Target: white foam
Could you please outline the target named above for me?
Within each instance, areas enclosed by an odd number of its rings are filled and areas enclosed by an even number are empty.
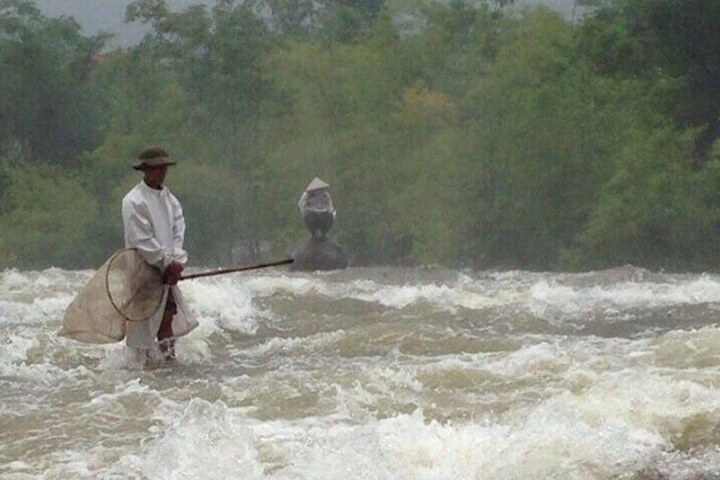
[[[278,277],[263,277],[247,279],[243,283],[253,294],[268,297],[280,292],[285,292],[296,296],[311,295],[318,295],[332,299],[354,299],[378,304],[388,308],[402,309],[417,303],[428,303],[444,310],[454,312],[459,307],[471,309],[481,309],[491,306],[518,301],[517,295],[506,292],[489,291],[486,285],[471,281],[466,275],[458,275],[457,281],[451,284],[406,284],[402,285],[384,284],[365,279],[339,282],[332,279],[320,277],[311,279],[300,277],[291,277],[283,275]]]
[[[9,334],[4,337],[3,348],[0,349],[0,368],[7,368],[11,364],[23,362],[27,359],[27,351],[38,346],[38,339],[14,334]]]
[[[190,402],[180,418],[174,421],[160,436],[143,447],[138,454],[124,455],[113,470],[125,474],[132,472],[145,478],[227,479],[232,478],[260,479],[264,477],[252,433],[243,423],[242,419],[237,416],[221,402],[211,403],[197,398]]]
[[[241,278],[235,288],[241,286],[253,297],[270,297],[278,293],[286,293],[296,296],[317,295],[332,299],[354,299],[378,304],[388,308],[401,309],[422,303],[427,303],[439,309],[453,313],[459,308],[478,310],[505,305],[525,305],[531,312],[541,316],[560,313],[575,316],[593,312],[613,313],[628,308],[661,307],[671,305],[691,305],[720,301],[720,283],[714,276],[700,275],[690,279],[678,279],[668,275],[666,282],[621,282],[604,286],[575,286],[555,281],[566,276],[549,274],[521,275],[522,271],[491,274],[477,279],[459,273],[455,281],[448,283],[427,283],[387,284],[365,279],[346,281],[337,281],[330,277],[319,276],[311,279],[284,275]]]
[[[243,349],[227,346],[231,359],[254,368],[233,370],[236,364],[182,371],[170,379],[130,364],[123,343],[93,347],[54,337],[66,304],[87,275],[54,270],[28,273],[5,271],[0,282],[0,380],[12,394],[2,412],[43,422],[36,430],[8,440],[31,457],[5,465],[4,473],[24,478],[135,478],[392,479],[493,480],[526,478],[613,479],[649,472],[657,478],[688,480],[716,474],[720,465],[718,441],[720,330],[711,326],[696,331],[678,330],[646,339],[598,338],[548,333],[503,336],[502,348],[474,353],[434,350],[429,354],[404,354],[379,341],[366,351],[344,349],[345,341],[380,331],[354,323],[345,330],[339,321],[333,331],[306,331],[286,337],[271,336]],[[212,337],[232,338],[238,333],[256,336],[261,323],[276,321],[271,309],[275,295],[303,302],[303,296],[320,296],[324,300],[354,299],[387,308],[376,317],[384,327],[411,314],[420,328],[436,326],[421,313],[395,311],[428,304],[442,311],[451,336],[461,330],[475,336],[481,327],[455,326],[454,312],[509,306],[502,314],[571,315],[583,319],[595,311],[623,314],[626,309],[714,302],[720,298],[717,280],[712,276],[662,277],[660,281],[585,286],[552,276],[517,272],[477,278],[459,274],[455,280],[394,285],[379,279],[341,280],[334,276],[247,276],[189,282],[181,287],[201,321],[198,329],[178,342],[180,364],[212,362]],[[54,434],[53,441],[30,443],[27,435],[41,436],[45,427]],[[286,394],[300,397],[299,407],[285,409]],[[92,401],[75,402],[73,394],[88,391]],[[106,431],[108,418],[126,426]],[[80,421],[91,427],[74,429]]]
[[[532,287],[531,293],[534,308],[539,309],[550,307],[569,314],[577,315],[598,310],[652,307],[661,307],[671,305],[690,305],[720,301],[720,283],[706,276],[691,281],[660,283],[642,282],[622,282],[607,286],[577,287],[555,284],[546,280],[540,281]]]
[[[244,349],[237,354],[250,357],[259,357],[279,353],[287,353],[292,352],[297,355],[308,354],[319,351],[328,346],[336,344],[345,337],[345,332],[341,331],[334,331],[336,332],[319,333],[305,337],[271,337],[266,341],[256,346]]]
[[[720,405],[720,393],[690,382],[673,382],[659,376],[631,373],[605,375],[597,384],[578,395],[564,392],[537,405],[505,416],[506,422],[441,423],[426,420],[421,411],[382,420],[365,420],[362,425],[328,425],[306,429],[305,436],[284,434],[283,439],[293,439],[284,451],[289,454],[284,468],[274,478],[334,479],[338,478],[505,479],[528,478],[615,478],[656,465],[658,457],[673,446],[670,439],[681,437],[697,415],[704,415],[708,421]],[[716,420],[703,429],[710,434],[720,422]],[[369,400],[367,392],[362,392],[358,398]],[[717,463],[718,457],[716,452],[711,460]]]

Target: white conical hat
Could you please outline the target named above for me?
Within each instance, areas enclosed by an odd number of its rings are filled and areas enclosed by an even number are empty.
[[[316,190],[329,187],[330,185],[322,180],[318,177],[315,177],[310,183],[307,187],[305,191],[309,191]]]

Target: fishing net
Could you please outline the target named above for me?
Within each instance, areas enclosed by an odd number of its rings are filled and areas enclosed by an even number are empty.
[[[135,322],[148,320],[159,310],[163,301],[166,288],[159,270],[147,264],[137,250],[129,248],[117,251],[103,264],[76,297],[66,310],[59,335],[86,343],[110,343],[120,341],[126,336],[126,321]]]
[[[123,340],[127,333],[127,322],[141,322],[149,320],[157,314],[166,301],[169,288],[163,281],[160,271],[147,263],[136,249],[129,248],[115,252],[99,269],[79,293],[66,310],[59,335],[86,343],[111,343]],[[284,259],[268,263],[217,269],[183,276],[180,280],[190,279],[290,264],[294,259]],[[173,320],[173,332],[179,336],[192,330],[197,323],[190,311],[178,311]],[[173,289],[173,295],[178,306],[184,305],[181,292],[177,289]]]

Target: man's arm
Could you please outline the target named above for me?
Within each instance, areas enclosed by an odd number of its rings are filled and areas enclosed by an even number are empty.
[[[173,236],[174,242],[172,255],[172,259],[184,265],[187,263],[188,255],[184,248],[184,239],[186,227],[183,211],[181,205],[177,199],[173,196],[171,201],[173,209]]]
[[[184,237],[186,228],[183,211],[181,205],[177,199],[171,195],[171,200],[173,220],[173,241],[174,243],[171,257],[172,261],[165,272],[164,280],[166,284],[174,285],[180,280],[188,258],[188,253],[183,249],[184,241]]]

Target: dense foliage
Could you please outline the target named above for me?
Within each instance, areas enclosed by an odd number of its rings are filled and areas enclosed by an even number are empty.
[[[328,181],[339,213],[332,235],[350,253],[354,264],[440,264],[478,268],[595,269],[629,263],[651,268],[710,271],[718,264],[717,232],[720,225],[716,189],[720,176],[720,4],[715,0],[614,0],[591,2],[596,7],[575,23],[543,8],[520,10],[509,1],[432,3],[410,0],[357,0],[242,2],[219,0],[211,10],[200,4],[175,13],[163,0],[135,0],[127,10],[127,20],[147,23],[149,34],[131,48],[107,50],[107,36],[86,37],[72,18],[46,19],[30,0],[0,0],[0,268],[92,268],[122,245],[120,199],[140,178],[129,165],[143,147],[162,144],[178,161],[166,182],[183,204],[189,228],[186,245],[196,266],[260,260],[287,254],[306,234],[295,203],[314,175]]]

